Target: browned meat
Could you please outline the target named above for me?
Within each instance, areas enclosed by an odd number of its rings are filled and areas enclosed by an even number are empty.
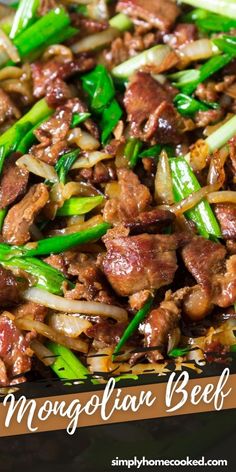
[[[221,307],[227,307],[233,304],[236,299],[236,256],[234,255],[227,260],[225,260],[226,254],[226,248],[220,244],[215,243],[200,237],[195,237],[190,243],[186,245],[182,251],[182,255],[186,266],[199,284],[200,286],[194,296],[201,300],[201,298],[207,297],[207,302],[205,299],[206,309],[210,307],[210,305],[217,305]],[[192,305],[194,310],[194,298]],[[202,289],[205,293],[201,292]]]
[[[109,200],[106,204],[104,210],[104,219],[108,222],[114,223],[118,223],[124,221],[137,217],[141,212],[145,211],[151,202],[151,195],[147,187],[141,184],[136,174],[134,174],[131,170],[125,169],[118,169],[119,197]]]
[[[168,40],[168,44],[173,48],[178,48],[190,42],[195,40],[197,37],[197,29],[195,25],[194,24],[184,23],[179,23]]]
[[[168,344],[175,345],[179,340],[179,333],[178,326],[180,318],[180,310],[173,301],[163,301],[159,308],[152,310],[148,317],[139,330],[144,334],[145,340],[145,347],[154,349],[147,352],[147,356],[150,362],[155,362],[163,359],[163,357],[168,348]]]
[[[25,193],[29,177],[29,173],[26,169],[20,168],[16,165],[16,161],[18,157],[17,153],[9,157],[4,165],[2,176],[0,182],[0,209],[5,207],[11,204],[20,196]]]
[[[136,236],[118,236],[111,239],[109,233],[103,238],[107,249],[107,253],[103,261],[103,269],[106,276],[116,293],[123,296],[128,296],[141,290],[146,289],[157,289],[172,282],[177,268],[176,255],[177,241],[175,235],[154,235],[144,234]]]
[[[17,281],[11,271],[4,268],[0,265],[0,306],[6,306],[19,302],[19,289]]]
[[[51,255],[45,259],[44,260],[46,263],[60,271],[66,276],[68,275],[66,262],[62,254],[53,254]]]
[[[220,224],[222,233],[224,238],[228,240],[228,239],[232,239],[232,240],[236,239],[236,205],[234,204],[230,204],[223,203],[219,204],[216,204],[214,209]]]
[[[225,346],[220,343],[221,342],[215,341],[210,342],[212,343],[207,343],[204,350],[204,354],[207,361],[207,362],[212,363],[212,362],[217,363],[221,363],[225,364],[225,363],[230,361],[230,357],[229,346]]]
[[[33,93],[36,98],[40,98],[44,96],[48,98],[52,106],[55,102],[56,106],[71,96],[70,90],[64,81],[66,79],[79,72],[85,72],[94,66],[94,60],[84,55],[80,55],[76,60],[61,59],[61,55],[46,62],[37,61],[31,65],[33,82]],[[52,100],[52,89],[57,88],[53,91],[54,97]]]
[[[6,120],[11,118],[15,118],[19,119],[20,117],[20,113],[19,111],[10,98],[0,87],[0,124],[4,122]]]
[[[108,320],[104,320],[95,324],[86,331],[86,335],[98,342],[102,345],[105,346],[109,346],[114,345],[118,343],[125,329],[126,325],[123,323],[119,323],[111,324]]]
[[[26,243],[30,238],[30,227],[33,223],[35,219],[38,214],[46,204],[48,200],[49,196],[47,188],[45,184],[41,183],[42,184],[37,184],[31,187],[29,191],[21,201],[10,209],[5,219],[2,232],[4,240],[10,244],[15,245],[21,245]]]
[[[175,90],[170,88],[166,88],[152,78],[150,74],[143,72],[138,72],[132,79],[128,86],[125,94],[124,103],[128,116],[128,120],[131,124],[131,131],[132,135],[144,141],[150,141],[151,144],[160,143],[177,143],[180,139],[179,131],[180,127],[180,119],[173,106],[172,101]]]
[[[93,300],[110,304],[114,303],[114,297],[111,295],[104,276],[101,270],[97,265],[94,256],[90,256],[82,253],[77,253],[73,251],[64,252],[64,259],[67,270],[68,275],[78,276],[78,281],[74,289],[65,292],[65,297],[78,300],[82,299],[89,300]]]
[[[205,111],[198,111],[195,116],[194,119],[195,122],[197,127],[205,127],[211,124],[213,124],[219,121],[223,118],[223,110],[220,108],[213,110],[213,109]]]
[[[226,253],[226,249],[220,244],[213,242],[201,237],[195,237],[192,241],[183,248],[182,252],[182,256],[185,264],[190,273],[191,273],[199,284],[201,284],[210,291],[211,289],[212,277],[215,273],[220,271],[222,268],[224,260]]]
[[[129,304],[132,310],[136,311],[140,310],[147,301],[150,296],[152,293],[151,291],[147,290],[142,290],[136,293],[135,293],[129,297]]]
[[[236,240],[227,240],[226,242],[227,252],[231,255],[236,255]]]
[[[120,11],[135,19],[139,19],[143,20],[147,22],[152,26],[157,28],[163,31],[169,30],[173,25],[180,11],[176,4],[170,0],[119,0],[117,6],[117,11]]]
[[[25,381],[23,374],[30,370],[31,366],[30,352],[27,340],[26,339],[19,329],[16,328],[13,321],[4,314],[0,315],[0,358],[1,362],[0,367],[0,385],[7,385]]]
[[[199,84],[198,86],[195,93],[198,98],[203,101],[214,102],[218,100],[218,94],[215,88],[215,82],[211,81],[210,81]]]
[[[107,21],[103,20],[97,20],[88,16],[85,16],[74,12],[69,16],[71,17],[72,25],[77,28],[79,29],[80,36],[82,37],[89,34],[94,34],[105,30],[109,27],[109,23]]]
[[[131,218],[124,221],[124,226],[130,229],[133,234],[138,234],[146,232],[149,233],[157,233],[166,227],[171,225],[175,219],[175,215],[171,212],[167,210],[159,209],[158,208],[152,210],[140,213],[136,218]]]
[[[16,318],[21,318],[23,317],[36,320],[37,321],[43,322],[48,312],[47,308],[41,305],[29,301],[25,301],[16,307],[10,310],[16,316]]]

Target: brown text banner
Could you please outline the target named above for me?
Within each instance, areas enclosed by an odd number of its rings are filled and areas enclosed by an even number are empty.
[[[186,371],[179,374],[173,373],[167,382],[155,384],[119,388],[115,383],[114,378],[110,380],[103,390],[84,392],[34,399],[27,399],[23,396],[17,399],[11,394],[7,395],[0,405],[0,437],[6,436],[65,429],[69,434],[73,434],[77,427],[81,427],[139,420],[212,411],[216,410],[236,408],[236,398],[235,394],[236,384],[236,374],[231,375],[227,367],[219,377],[199,378],[190,380]]]

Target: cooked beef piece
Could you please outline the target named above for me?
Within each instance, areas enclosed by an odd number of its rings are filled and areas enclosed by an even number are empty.
[[[140,310],[147,301],[150,296],[151,294],[152,296],[152,291],[148,290],[142,290],[136,293],[135,293],[129,297],[129,304],[131,308],[131,309],[136,311]]]
[[[105,346],[109,346],[116,345],[119,341],[125,329],[126,325],[123,323],[117,323],[113,324],[108,321],[108,320],[98,322],[91,327],[87,329],[86,334],[89,337],[94,339],[100,343],[105,347]]]
[[[236,205],[234,204],[226,203],[222,203],[220,204],[216,204],[214,208],[217,218],[219,221],[221,228],[222,233],[224,238],[228,240],[228,239],[232,239],[232,240],[236,239]]]
[[[27,169],[18,167],[16,163],[17,158],[20,157],[16,152],[7,159],[4,165],[3,172],[0,181],[0,209],[12,204],[18,197],[25,193],[29,177],[29,173]]]
[[[15,118],[19,119],[20,117],[20,113],[16,106],[15,106],[13,102],[7,94],[0,87],[0,124],[4,122],[6,120],[11,118]]]
[[[66,262],[63,256],[63,254],[53,254],[51,255],[45,259],[44,258],[44,262],[45,262],[54,268],[55,268],[60,271],[66,276],[68,275]]]
[[[207,81],[203,83],[200,83],[197,88],[195,93],[198,98],[203,101],[212,102],[214,102],[218,100],[218,94],[215,88],[215,82],[211,81]]]
[[[236,255],[236,240],[227,240],[226,242],[227,252],[231,255]]]
[[[179,23],[174,30],[172,35],[168,36],[167,35],[168,44],[173,48],[178,48],[188,43],[197,39],[197,29],[195,25],[194,24],[184,23]]]
[[[5,219],[2,232],[4,240],[10,244],[15,245],[21,245],[26,243],[30,238],[30,227],[33,223],[35,219],[38,214],[46,204],[48,200],[49,196],[47,188],[45,184],[41,183],[32,186],[29,191],[25,196],[19,203],[15,205],[9,210]]]
[[[0,315],[0,358],[1,362],[0,375],[0,384],[1,386],[12,384],[19,382],[26,381],[22,374],[23,374],[30,370],[31,366],[30,352],[27,340],[18,328],[16,328],[13,321],[4,314]]]
[[[136,137],[144,141],[148,141],[152,144],[159,143],[163,144],[168,143],[177,144],[180,140],[180,119],[172,103],[173,96],[175,93],[175,89],[167,88],[156,81],[150,74],[143,72],[139,72],[134,75],[125,92],[124,104],[128,115],[128,120],[131,125],[131,134]]]
[[[172,224],[176,216],[171,212],[167,210],[159,209],[158,208],[149,211],[143,212],[138,215],[134,218],[130,218],[124,221],[124,226],[129,228],[132,234],[138,234],[146,232],[149,233],[157,233]]]
[[[226,254],[226,248],[220,244],[212,242],[201,237],[195,237],[190,243],[186,245],[182,251],[183,261],[190,272],[195,278],[199,284],[198,293],[195,294],[195,297],[207,297],[207,303],[210,305],[217,305],[221,307],[226,307],[232,305],[236,299],[236,256],[234,255],[227,260],[225,260]],[[201,294],[201,289],[205,292]],[[193,307],[195,302],[194,301],[192,305]]]
[[[176,4],[170,0],[119,0],[117,6],[117,11],[123,12],[135,20],[136,19],[140,19],[145,21],[152,26],[157,28],[163,31],[167,31],[173,26],[180,11]]]
[[[156,362],[163,359],[168,349],[168,343],[172,346],[179,342],[179,331],[178,326],[180,318],[180,310],[173,301],[163,301],[159,308],[153,309],[140,328],[140,332],[144,334],[145,340],[144,338],[145,347],[154,349],[147,352],[147,357],[150,362]]]
[[[43,322],[48,312],[48,311],[47,307],[40,305],[30,301],[25,301],[16,307],[10,310],[16,316],[16,318],[21,318],[23,317],[31,319],[38,321]]]
[[[190,273],[192,274],[198,283],[203,285],[208,291],[211,291],[212,277],[213,275],[222,270],[223,265],[226,252],[225,248],[220,244],[213,242],[201,237],[195,237],[192,241],[183,248],[182,252],[182,256],[185,264]]]
[[[11,271],[4,268],[0,265],[0,306],[8,306],[19,302],[19,289],[18,284],[16,279]]]
[[[224,113],[222,109],[220,107],[219,109],[213,110],[213,109],[205,111],[198,111],[195,115],[194,120],[197,127],[204,127],[204,128],[209,125],[213,124],[219,121],[223,118]]]
[[[105,30],[109,27],[109,23],[107,21],[103,20],[97,20],[88,16],[85,16],[81,14],[74,12],[73,11],[70,15],[72,24],[74,27],[79,29],[80,36],[83,37],[87,35],[94,34]]]
[[[154,235],[144,234],[136,236],[118,236],[110,239],[109,231],[104,238],[107,252],[102,264],[105,275],[116,293],[123,296],[128,296],[141,290],[146,289],[157,289],[162,286],[170,284],[173,280],[177,265],[176,257],[177,239],[174,235]]]
[[[105,204],[104,211],[104,218],[107,222],[114,223],[118,223],[123,221],[127,221],[131,218],[136,218],[139,214],[147,209],[151,202],[151,195],[147,187],[141,184],[136,174],[134,174],[131,170],[125,169],[118,169],[119,197],[110,200]]]
[[[98,301],[110,304],[114,303],[114,298],[110,292],[109,288],[103,273],[96,263],[96,259],[93,255],[89,255],[72,251],[64,252],[64,262],[67,268],[67,275],[78,276],[78,281],[76,284],[74,289],[65,291],[65,298],[80,300],[81,299]]]
[[[65,101],[70,93],[70,90],[64,81],[66,79],[79,72],[85,72],[94,66],[94,60],[83,54],[74,60],[64,59],[66,58],[61,59],[61,55],[46,62],[39,61],[31,64],[33,84],[33,93],[36,98],[40,98],[45,96],[53,103],[50,99],[52,93],[52,89],[56,86],[58,90],[56,103]],[[54,95],[57,94],[55,90]]]
[[[47,102],[50,107],[55,108],[58,106],[63,105],[66,101],[72,97],[72,94],[69,87],[68,86],[62,79],[56,78],[54,81],[47,86],[46,94],[46,98]]]

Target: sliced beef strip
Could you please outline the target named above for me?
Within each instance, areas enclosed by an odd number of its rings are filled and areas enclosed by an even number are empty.
[[[20,168],[15,164],[19,156],[15,153],[6,160],[4,165],[3,172],[0,181],[0,209],[12,204],[15,200],[26,192],[27,185],[29,176],[28,170],[24,168]]]
[[[32,186],[29,191],[21,201],[17,204],[12,207],[8,212],[4,222],[2,233],[4,241],[10,244],[15,245],[22,245],[29,241],[30,237],[30,227],[33,223],[35,219],[38,214],[46,204],[48,200],[49,196],[46,184],[41,183]]]
[[[180,11],[176,4],[170,0],[119,0],[117,6],[117,11],[122,12],[135,19],[140,19],[145,21],[152,26],[159,29],[163,31],[168,31],[172,27],[176,20],[180,12]]]
[[[174,235],[156,235],[143,234],[136,236],[118,236],[111,239],[109,233],[103,238],[107,249],[106,257],[105,255],[102,264],[104,272],[109,282],[117,294],[123,296],[128,296],[145,289],[157,289],[172,282],[177,268],[176,254],[176,250],[178,243]]]
[[[134,218],[127,219],[124,223],[124,226],[130,229],[131,234],[138,234],[146,232],[149,233],[157,233],[172,224],[176,216],[171,212],[167,210],[159,209],[158,208],[149,211],[143,212]]]
[[[173,48],[179,48],[184,45],[188,43],[197,39],[197,29],[196,25],[188,23],[179,23],[176,27],[171,35],[167,35],[167,41],[169,45]]]
[[[228,239],[226,240],[232,239],[232,240],[236,239],[236,204],[226,203],[223,203],[219,204],[215,204],[214,208],[216,215],[221,227],[221,229],[224,239]]]
[[[29,346],[27,339],[15,325],[12,319],[8,318],[9,317],[3,313],[0,317],[0,358],[1,362],[0,366],[0,385],[4,386],[15,383],[25,381],[25,378],[21,375],[29,371],[31,367],[31,362]],[[15,380],[14,377],[18,377]]]
[[[11,271],[4,268],[0,265],[0,307],[7,306],[18,303],[20,298],[19,288],[18,283]]]
[[[140,328],[140,332],[144,335],[144,343],[145,347],[154,349],[147,352],[147,357],[150,362],[156,362],[162,360],[166,353],[168,344],[171,340],[171,338],[179,338],[179,332],[178,327],[180,319],[180,310],[177,306],[173,301],[163,301],[160,305],[160,307],[152,310],[147,318]]]
[[[43,322],[48,312],[48,311],[47,307],[40,305],[30,301],[25,301],[14,308],[10,310],[15,316],[17,318],[21,318],[23,317],[31,319],[38,321]]]
[[[118,223],[124,221],[129,221],[131,217],[132,220],[148,208],[151,202],[151,196],[150,192],[147,187],[141,184],[136,174],[134,174],[131,170],[125,169],[118,169],[117,174],[118,174],[119,192],[119,198],[115,198],[108,201],[105,206],[104,211],[104,219],[108,222],[113,223]]]
[[[85,72],[91,69],[94,65],[94,60],[86,55],[84,54],[73,60],[69,60],[61,59],[61,57],[51,59],[45,62],[40,61],[36,62],[31,65],[32,72],[33,86],[33,93],[36,98],[40,98],[45,96],[50,98],[51,90],[55,85],[59,88],[64,92],[60,99],[62,102],[66,97],[66,95],[70,92],[64,81],[66,79],[79,72]],[[58,104],[58,101],[55,102]]]
[[[173,96],[175,95],[175,90],[164,86],[159,83],[149,74],[145,72],[137,72],[132,78],[126,90],[125,94],[124,103],[125,107],[131,127],[131,134],[136,137],[153,144],[159,143],[163,144],[170,143],[177,144],[180,140],[180,133],[181,119],[177,113],[172,103]]]
[[[236,256],[234,255],[226,260],[226,248],[220,244],[212,242],[201,237],[195,237],[190,243],[186,245],[182,251],[182,256],[185,264],[190,273],[194,276],[199,285],[194,296],[200,300],[202,298],[208,307],[215,305],[222,307],[227,307],[233,304],[236,299]],[[196,301],[192,304],[194,312],[194,304]]]
[[[7,120],[11,118],[14,118],[19,119],[21,114],[8,95],[0,88],[0,124]]]
[[[126,324],[122,323],[117,323],[113,324],[107,320],[104,320],[99,322],[95,324],[86,331],[86,335],[100,343],[102,347],[116,345],[119,341],[121,337],[122,336],[126,326]]]

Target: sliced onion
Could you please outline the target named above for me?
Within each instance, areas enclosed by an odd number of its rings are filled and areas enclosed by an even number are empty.
[[[30,288],[23,293],[23,298],[29,301],[31,301],[50,308],[54,310],[66,313],[76,313],[87,314],[105,317],[110,317],[116,320],[116,321],[123,322],[127,321],[127,312],[122,308],[113,305],[109,305],[104,303],[84,301],[79,301],[67,299],[50,293],[44,290],[33,287],[35,288]]]
[[[0,29],[0,47],[1,45],[11,60],[15,63],[20,62],[20,57],[18,52],[16,48],[12,42],[6,34]]]
[[[37,159],[31,155],[30,154],[26,154],[19,158],[16,162],[17,166],[25,168],[30,172],[34,174],[52,182],[58,182],[58,176],[53,166],[50,165],[44,162]]]
[[[33,340],[30,345],[30,347],[33,351],[40,361],[44,363],[44,365],[49,366],[53,364],[55,362],[56,358],[52,352],[43,344],[37,340]]]
[[[119,31],[115,28],[109,27],[107,30],[91,35],[85,37],[73,44],[72,44],[71,48],[74,53],[79,53],[91,51],[105,46],[110,43],[119,35]]]
[[[106,0],[97,0],[94,2],[92,2],[87,5],[88,16],[96,20],[104,20],[108,19],[108,11],[107,4]]]
[[[108,347],[103,349],[99,349],[98,351],[93,350],[89,351],[87,359],[88,366],[91,373],[110,372],[114,370],[117,366],[114,364],[112,362],[113,347]]]
[[[202,199],[206,197],[209,193],[219,189],[221,185],[221,183],[217,182],[217,183],[203,187],[198,191],[193,193],[184,199],[177,203],[169,207],[169,209],[177,215],[180,213],[184,213],[190,209],[196,206]]]
[[[111,155],[103,152],[97,151],[94,152],[86,153],[86,155],[79,157],[74,164],[73,163],[72,169],[89,168],[93,167],[93,166],[99,162],[105,160],[110,159],[113,157]]]
[[[46,324],[38,321],[22,317],[15,320],[15,323],[18,328],[22,330],[30,331],[34,330],[39,334],[57,343],[65,346],[71,349],[85,353],[87,353],[88,349],[87,343],[79,339],[73,339],[63,335],[63,334],[57,332],[50,327]]]
[[[214,152],[212,157],[211,157],[209,169],[207,179],[208,184],[212,184],[220,180],[223,186],[223,184],[225,180],[225,172],[224,168],[225,162],[229,154],[229,148],[228,146],[224,146],[224,147]]]
[[[210,152],[209,151],[209,147],[206,141],[200,139],[196,141],[196,143],[191,147],[190,154],[190,164],[193,170],[196,171],[204,169],[207,163],[209,156]]]
[[[6,66],[8,67],[4,67],[1,71],[0,69],[0,81],[8,79],[16,79],[21,77],[24,73],[23,69],[19,67],[13,66]]]
[[[69,337],[76,338],[82,333],[93,325],[87,320],[79,316],[63,314],[52,314],[49,319],[49,324],[55,331],[60,332]]]
[[[94,196],[102,194],[94,187],[90,184],[85,182],[76,182],[72,181],[67,183],[64,187],[63,191],[63,195],[65,199],[66,200],[72,197],[73,196],[79,196],[77,195],[86,196]]]
[[[87,221],[71,225],[65,228],[51,231],[50,236],[56,235],[69,234],[81,231],[95,226],[104,222],[102,215],[97,215],[87,220]]]
[[[213,56],[214,55],[219,53],[219,49],[213,44],[211,40],[204,38],[203,39],[199,39],[195,41],[190,42],[179,48],[178,52],[181,58],[183,58],[189,61],[197,61],[202,59],[206,59]]]
[[[236,99],[236,82],[235,82],[227,88],[224,93],[233,98]]]
[[[159,158],[155,180],[155,201],[165,204],[172,204],[174,201],[172,183],[171,172],[168,157],[166,152],[163,150]]]
[[[93,137],[92,135],[85,131],[80,129],[81,128],[75,128],[69,133],[68,137],[68,141],[71,143],[76,143],[78,147],[85,151],[93,151],[99,148],[100,144],[98,140]]]
[[[217,192],[214,192],[210,193],[207,195],[207,199],[209,202],[210,203],[232,203],[236,204],[236,191],[221,191]]]

